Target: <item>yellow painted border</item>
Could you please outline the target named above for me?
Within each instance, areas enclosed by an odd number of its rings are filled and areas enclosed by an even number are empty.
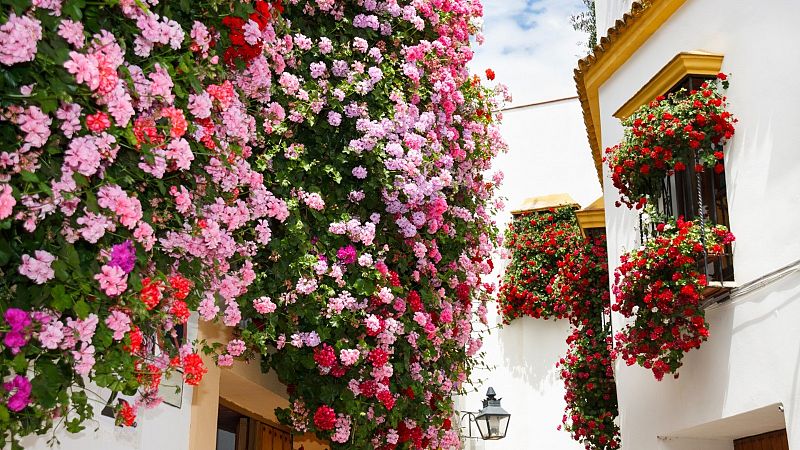
[[[640,107],[648,103],[658,96],[666,93],[674,86],[689,75],[712,76],[717,75],[720,71],[723,59],[723,55],[695,51],[693,52],[683,52],[678,54],[666,65],[644,86],[629,100],[612,115],[623,120],[632,114]]]
[[[599,89],[661,26],[688,0],[650,0],[646,5],[640,2],[633,3],[630,13],[626,14],[608,30],[607,36],[603,37],[590,55],[580,60],[575,71],[575,79],[588,136],[597,173],[602,187],[601,121],[599,99]]]
[[[590,229],[605,228],[605,217],[604,200],[602,196],[588,206],[576,212],[576,218],[583,234],[586,235],[586,230]]]
[[[552,208],[571,207],[580,208],[577,202],[567,193],[560,193],[558,194],[552,194],[535,197],[532,197],[525,199],[520,207],[512,211],[511,214],[515,216],[525,213],[528,213],[545,210]]]

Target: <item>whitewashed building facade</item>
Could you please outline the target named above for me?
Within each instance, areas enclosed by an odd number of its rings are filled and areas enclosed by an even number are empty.
[[[623,134],[619,111],[639,105],[664,92],[687,75],[706,76],[721,71],[730,75],[730,87],[727,92],[731,112],[739,118],[736,132],[725,153],[725,181],[730,230],[735,234],[732,278],[705,309],[710,326],[710,338],[700,349],[688,352],[678,379],[655,380],[649,370],[616,361],[616,374],[623,448],[627,450],[701,450],[800,449],[800,239],[796,238],[800,212],[796,206],[800,197],[800,155],[797,150],[800,113],[795,103],[800,96],[800,86],[793,80],[800,66],[796,48],[800,3],[792,0],[651,0],[642,5],[623,0],[596,0],[598,36],[604,36],[593,54],[580,62],[576,77],[587,129],[599,175],[603,181],[610,271],[619,265],[619,255],[640,244],[638,212],[614,206],[619,196],[599,158],[603,150],[620,142]],[[613,327],[618,331],[623,324],[622,316],[614,316]]]

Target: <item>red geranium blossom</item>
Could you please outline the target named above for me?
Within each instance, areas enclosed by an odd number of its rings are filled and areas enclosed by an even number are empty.
[[[314,415],[314,423],[317,428],[321,430],[330,430],[334,428],[336,420],[336,414],[334,410],[330,407],[326,405],[321,405],[323,406],[318,407]]]

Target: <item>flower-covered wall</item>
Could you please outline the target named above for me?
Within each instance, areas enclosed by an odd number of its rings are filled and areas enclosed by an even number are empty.
[[[0,426],[6,440],[60,426],[79,432],[106,402],[83,387],[88,383],[120,393],[110,404],[119,425],[134,426],[141,409],[159,408],[161,375],[178,372],[186,385],[200,384],[206,370],[198,352],[211,353],[220,367],[261,354],[265,370],[273,370],[288,387],[291,407],[277,413],[282,422],[297,432],[312,431],[339,448],[429,448],[458,446],[451,395],[463,389],[481,344],[472,333],[472,318],[488,297],[483,284],[496,237],[492,198],[499,179],[486,178],[493,156],[505,149],[494,116],[505,96],[502,86],[492,92],[466,69],[482,8],[478,0],[411,1],[157,2],[33,1],[3,1],[0,19],[0,62],[3,66],[0,133],[6,146],[0,158],[0,304],[3,310],[1,368],[5,380]],[[231,342],[210,344],[186,339],[187,321],[196,310],[200,319],[236,328]]]

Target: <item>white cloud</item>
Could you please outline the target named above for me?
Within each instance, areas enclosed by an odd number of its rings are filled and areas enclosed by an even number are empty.
[[[496,81],[508,85],[514,98],[512,105],[517,105],[576,95],[572,72],[578,61],[586,52],[585,46],[586,34],[573,30],[569,17],[585,8],[581,0],[484,0],[484,28],[485,44],[476,48],[475,58],[470,65],[472,71],[482,75],[486,68],[492,68],[496,74]]]

